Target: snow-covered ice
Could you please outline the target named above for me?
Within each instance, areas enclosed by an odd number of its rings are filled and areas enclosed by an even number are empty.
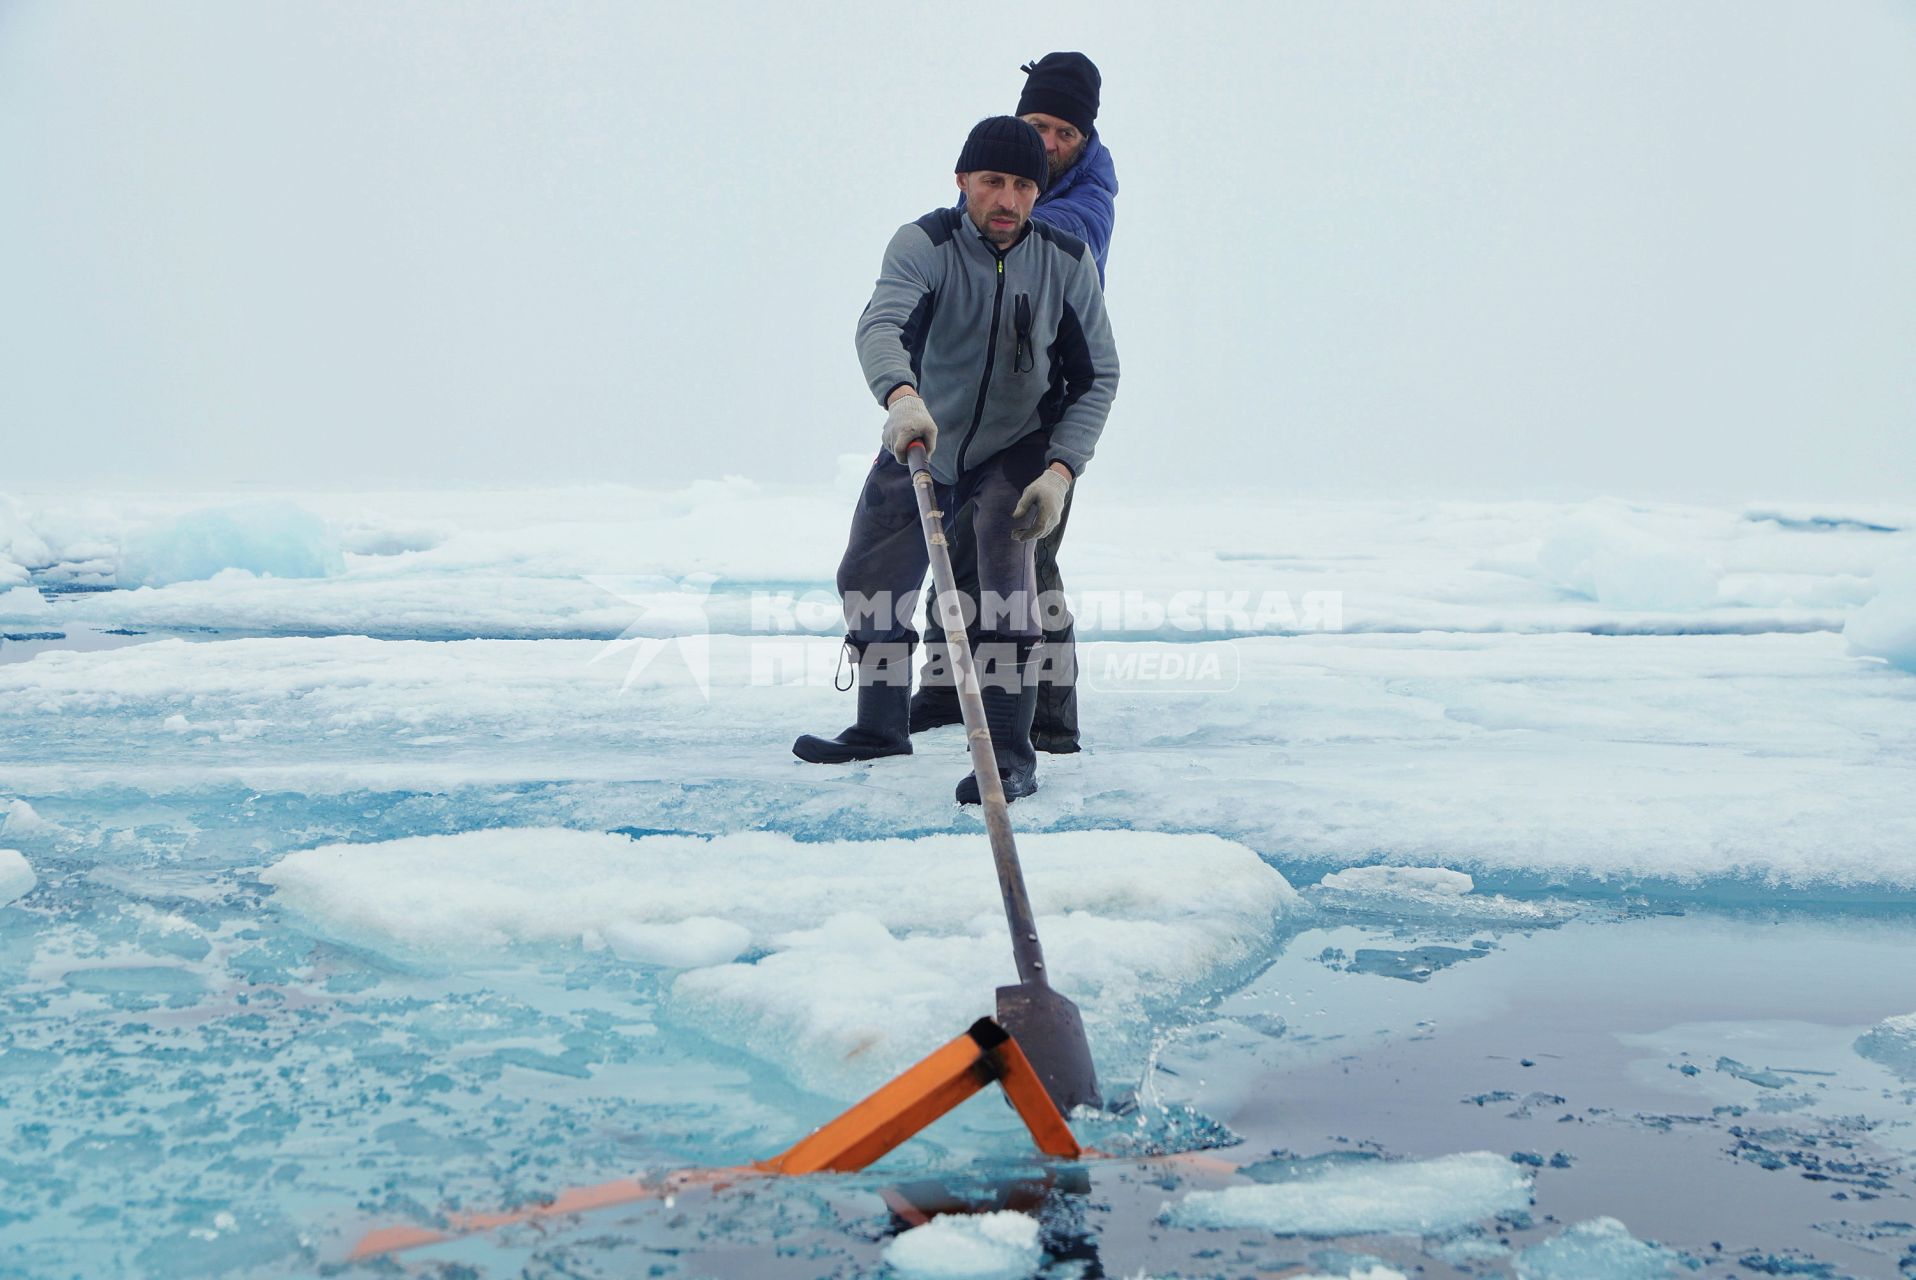
[[[0,848],[0,906],[4,906],[23,896],[35,886],[38,879],[23,854],[14,849]]]
[[[14,625],[29,624],[35,620],[50,617],[54,611],[37,589],[26,584],[28,576],[25,571],[0,558],[0,589],[0,606],[0,615]],[[21,584],[6,588],[10,570],[14,573],[14,580]]]
[[[16,611],[35,611],[36,605],[26,597],[12,596],[8,588],[28,582],[30,569],[45,567],[54,558],[46,543],[34,531],[20,511],[17,502],[7,494],[0,493],[0,619],[17,616]],[[32,592],[32,597],[37,600],[38,592]]]
[[[1569,1226],[1559,1235],[1521,1251],[1515,1259],[1516,1280],[1662,1280],[1691,1273],[1678,1253],[1634,1238],[1623,1223],[1613,1218],[1598,1218]]]
[[[122,587],[161,587],[238,572],[242,583],[247,575],[302,579],[333,576],[343,573],[346,565],[336,540],[318,517],[294,504],[282,502],[261,502],[190,511],[157,524],[126,532],[118,556],[117,584]]]
[[[1475,885],[1470,875],[1444,868],[1385,866],[1355,867],[1326,875],[1319,883],[1321,887],[1343,893],[1384,895],[1403,894],[1417,897],[1456,898],[1470,893]]]
[[[15,840],[34,839],[51,844],[67,834],[58,824],[46,821],[26,800],[12,799],[0,806],[0,838],[11,838]]]
[[[619,921],[600,928],[598,937],[623,960],[669,968],[687,969],[730,963],[751,947],[752,931],[731,921],[708,916],[695,916],[661,925]],[[585,936],[589,944],[592,935],[589,930]]]
[[[1906,1081],[1916,1084],[1916,1013],[1888,1017],[1858,1039],[1855,1046],[1858,1053],[1886,1067]]]
[[[753,625],[753,590],[823,606],[793,612],[793,626],[818,635],[839,631],[831,578],[859,481],[841,476],[814,486],[763,484],[735,477],[666,491],[616,486],[496,493],[264,494],[250,507],[279,513],[251,528],[200,528],[234,503],[218,494],[22,495],[15,500],[17,539],[49,585],[145,581],[127,553],[156,529],[186,578],[143,592],[77,592],[54,599],[54,626],[207,627],[258,633],[614,638],[635,622],[670,632],[669,604],[692,574],[711,580],[696,625],[738,634]],[[1174,607],[1180,593],[1218,607],[1223,634],[1307,630],[1312,601],[1333,592],[1345,631],[1651,634],[1835,631],[1879,590],[1878,572],[1907,551],[1916,511],[1874,513],[1873,520],[1816,524],[1757,511],[1616,502],[1211,501],[1124,494],[1074,513],[1070,588],[1078,598],[1082,635],[1188,640]],[[1255,627],[1260,594],[1283,591],[1295,623],[1272,611]],[[337,563],[344,571],[315,580],[287,575]],[[1153,531],[1174,526],[1186,533],[1168,544]],[[220,568],[251,571],[215,579]]]
[[[1015,980],[1006,925],[988,850],[978,836],[804,843],[773,833],[630,837],[553,828],[426,836],[369,845],[325,846],[290,854],[261,875],[283,904],[332,936],[418,963],[516,945],[604,940],[622,958],[686,969],[671,986],[671,1008],[704,1034],[766,1058],[811,1089],[846,1098],[872,1088],[990,1011],[994,987]],[[1186,999],[1268,951],[1295,893],[1281,875],[1240,845],[1212,837],[1097,830],[1024,837],[1019,845],[1056,986],[1082,1005],[1100,1055],[1115,1065],[1139,1058],[1149,1043],[1136,1035],[1153,1011]],[[747,963],[730,963],[754,938],[766,953]]]
[[[1252,1228],[1276,1234],[1325,1237],[1374,1233],[1440,1235],[1529,1208],[1532,1182],[1525,1169],[1491,1152],[1470,1152],[1419,1161],[1368,1160],[1326,1165],[1292,1180],[1193,1193],[1164,1211],[1167,1220],[1178,1225],[1224,1228]]]
[[[1723,569],[1707,559],[1676,522],[1645,520],[1640,513],[1616,511],[1578,515],[1546,531],[1536,559],[1544,577],[1567,591],[1608,606],[1633,611],[1684,611],[1706,608],[1718,600]]]
[[[1906,671],[1916,672],[1916,551],[1886,566],[1876,577],[1875,595],[1851,614],[1843,629],[1851,650],[1860,655],[1880,658]]]
[[[943,1215],[898,1235],[885,1248],[884,1261],[902,1280],[1018,1280],[1031,1275],[1040,1263],[1039,1224],[1028,1215],[1010,1210],[973,1215]]]
[[[1170,694],[1129,684],[1087,690],[1086,715],[1098,755],[1045,762],[1044,790],[1020,811],[1025,829],[1112,827],[1214,832],[1263,853],[1343,866],[1389,862],[1460,870],[1493,892],[1518,881],[1735,879],[1804,891],[1916,885],[1916,680],[1847,655],[1835,634],[1627,638],[1562,635],[1326,635],[1227,642],[1241,673],[1231,696]],[[708,701],[673,654],[652,663],[621,696],[628,670],[593,641],[386,641],[340,636],[198,642],[163,640],[96,652],[57,651],[0,668],[0,732],[27,746],[0,756],[0,795],[73,794],[130,784],[150,793],[224,785],[314,795],[397,788],[488,795],[501,785],[565,785],[577,799],[634,791],[565,821],[684,830],[687,805],[729,807],[726,821],[842,837],[952,829],[943,798],[966,769],[962,750],[935,736],[914,757],[847,771],[804,769],[788,756],[792,736],[845,724],[850,707],[827,687],[836,646],[820,640],[713,637]],[[157,734],[178,714],[192,726],[167,752],[127,762],[108,754],[131,733]],[[754,684],[754,672],[816,647],[820,684]],[[1095,667],[1104,652],[1140,645],[1085,644],[1080,661]]]

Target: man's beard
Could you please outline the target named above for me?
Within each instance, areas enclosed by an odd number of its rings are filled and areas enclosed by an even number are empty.
[[[1054,181],[1070,168],[1083,153],[1087,140],[1082,141],[1067,154],[1062,147],[1048,155],[1049,176]]]
[[[1017,225],[1008,231],[1001,232],[990,226],[988,220],[984,232],[986,238],[999,247],[1004,248],[1016,242],[1019,234],[1023,229],[1024,221],[1020,220]]]

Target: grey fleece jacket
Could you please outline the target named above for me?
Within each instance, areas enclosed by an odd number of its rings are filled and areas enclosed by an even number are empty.
[[[1095,261],[1083,240],[1034,220],[1018,242],[1000,255],[961,209],[940,209],[900,228],[889,243],[873,295],[857,326],[857,347],[864,374],[881,407],[893,390],[907,383],[919,391],[940,432],[930,462],[934,478],[947,484],[1034,432],[1049,431],[1046,461],[1060,461],[1081,476],[1094,452],[1117,388],[1118,362]]]

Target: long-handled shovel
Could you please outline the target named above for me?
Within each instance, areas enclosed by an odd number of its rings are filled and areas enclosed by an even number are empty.
[[[1015,1038],[1058,1107],[1067,1114],[1075,1105],[1102,1105],[1095,1071],[1079,1008],[1050,986],[1008,815],[1008,807],[992,747],[970,646],[926,451],[922,443],[912,443],[908,452],[916,499],[937,590],[936,607],[940,610],[957,682],[957,692],[1013,944],[1019,984],[997,988],[997,1021]]]

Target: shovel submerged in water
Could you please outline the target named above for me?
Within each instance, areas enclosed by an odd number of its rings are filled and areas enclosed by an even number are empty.
[[[1068,1114],[1075,1105],[1103,1105],[1081,1013],[1074,1003],[1051,988],[1008,816],[1008,807],[991,743],[976,673],[926,451],[921,441],[908,448],[909,466],[937,592],[936,606],[940,611],[952,660],[959,702],[1011,935],[1019,983],[997,988],[997,1020],[1018,1043],[1058,1108]]]

